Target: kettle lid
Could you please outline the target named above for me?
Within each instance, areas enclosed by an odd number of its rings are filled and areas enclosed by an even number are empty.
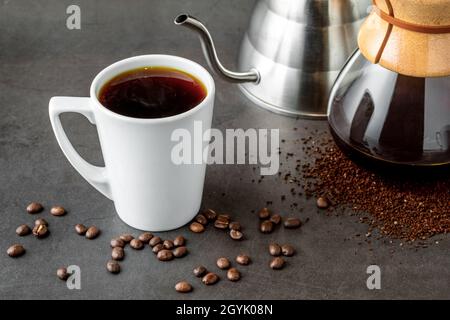
[[[401,74],[418,77],[437,77],[450,75],[450,34],[450,0],[430,0],[426,1],[420,0],[373,0],[372,11],[360,29],[358,40],[359,48],[364,56],[373,63],[377,63],[388,69]]]

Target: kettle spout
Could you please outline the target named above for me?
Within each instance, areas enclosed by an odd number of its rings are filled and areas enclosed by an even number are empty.
[[[260,74],[256,69],[252,69],[246,72],[234,72],[227,69],[223,66],[218,57],[212,37],[207,28],[197,19],[186,14],[179,14],[174,20],[175,25],[181,25],[189,28],[196,32],[200,35],[201,42],[204,53],[210,67],[227,80],[231,82],[238,83],[250,82],[259,83],[260,79]]]

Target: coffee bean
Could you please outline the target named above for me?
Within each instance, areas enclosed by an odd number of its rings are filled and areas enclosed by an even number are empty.
[[[226,221],[221,220],[217,219],[214,224],[214,226],[215,228],[223,230],[228,229],[228,227],[229,223]]]
[[[87,231],[87,227],[85,225],[81,224],[77,224],[75,227],[75,229],[77,233],[77,234],[81,235],[85,235],[85,234]]]
[[[285,220],[284,225],[285,228],[292,229],[299,228],[302,224],[300,219],[296,218],[289,218]]]
[[[100,231],[97,227],[93,226],[90,226],[86,232],[85,236],[86,238],[91,240],[97,238],[99,236],[100,232]]]
[[[110,273],[117,274],[119,273],[121,269],[120,265],[117,261],[111,260],[107,262],[107,269]]]
[[[119,238],[125,242],[126,243],[132,242],[130,241],[133,240],[134,238],[134,236],[130,234],[121,234]]]
[[[150,238],[149,245],[152,247],[156,246],[156,245],[161,243],[162,241],[162,239],[160,237],[156,236],[154,236],[151,240]]]
[[[183,293],[187,293],[192,291],[192,287],[189,283],[185,281],[180,281],[182,282],[178,282],[175,286],[175,290],[178,292]]]
[[[203,214],[209,221],[213,221],[217,218],[217,214],[214,210],[210,209],[207,209],[207,210],[203,212]]]
[[[295,253],[295,249],[292,245],[286,244],[285,244],[281,246],[281,250],[283,255],[289,257],[294,255]]]
[[[231,219],[231,216],[228,214],[221,214],[217,216],[216,220],[223,221],[221,222],[226,222],[228,225]]]
[[[267,234],[272,232],[273,230],[273,223],[267,219],[260,224],[260,231]]]
[[[22,256],[25,252],[25,248],[21,245],[20,244],[17,244],[13,245],[7,249],[7,253],[10,257],[14,257],[13,258]]]
[[[273,243],[269,245],[269,251],[270,255],[275,256],[280,256],[282,252],[282,248],[277,244],[275,243]]]
[[[229,228],[232,230],[240,231],[241,230],[241,226],[239,222],[234,221],[229,223]]]
[[[202,282],[206,285],[212,285],[218,282],[219,280],[219,276],[217,274],[210,272],[211,273],[207,273],[204,277],[203,275]]]
[[[265,220],[269,218],[271,213],[269,209],[267,208],[262,208],[258,213],[259,219]]]
[[[48,222],[44,219],[40,218],[40,219],[35,220],[35,226],[44,225],[48,227]]]
[[[241,265],[246,265],[250,264],[251,260],[249,256],[244,254],[241,254],[236,257],[236,262]]]
[[[51,215],[56,216],[62,216],[66,214],[66,210],[61,206],[55,206],[53,207],[52,207],[50,211]]]
[[[208,222],[207,218],[204,215],[200,214],[195,217],[195,221],[203,225],[206,225]]]
[[[172,240],[165,240],[163,243],[164,248],[170,250],[174,248],[174,244]]]
[[[329,207],[329,202],[327,198],[323,197],[319,197],[316,202],[318,208],[323,209],[325,209]]]
[[[235,230],[230,230],[230,237],[234,240],[241,240],[243,237],[243,233],[241,231]]]
[[[16,234],[20,236],[25,236],[31,233],[31,230],[29,226],[24,224],[22,225],[20,225],[16,230]]]
[[[231,264],[229,260],[227,258],[223,257],[222,257],[218,259],[216,263],[219,268],[222,269],[226,269],[230,268]]]
[[[157,256],[158,260],[163,261],[168,261],[172,260],[174,256],[173,255],[172,251],[165,249],[163,249],[157,253]]]
[[[152,237],[153,239],[153,234],[148,232],[147,232],[140,234],[138,238],[141,242],[145,243],[148,243],[149,242]]]
[[[197,222],[192,222],[190,226],[190,230],[195,233],[200,233],[204,231],[205,229],[205,227],[201,224]]]
[[[281,216],[279,214],[275,214],[271,216],[270,219],[270,220],[273,224],[278,225],[281,221]]]
[[[123,248],[121,247],[115,247],[112,249],[112,253],[111,256],[113,260],[115,260],[119,261],[124,259],[124,257],[125,253]]]
[[[117,238],[110,240],[110,246],[113,248],[118,247],[123,248],[125,247],[125,243],[122,239],[118,238]]]
[[[184,246],[186,241],[184,237],[182,236],[178,236],[174,239],[173,244],[174,242],[174,246],[178,247],[180,246]]]
[[[164,250],[159,251],[157,255],[155,256],[157,257],[159,261],[168,261],[173,259],[173,255],[172,251],[166,249],[162,249]]]
[[[270,268],[275,269],[273,270],[278,270],[283,268],[285,264],[285,260],[283,258],[279,257],[275,257],[275,258],[271,260],[270,264]]]
[[[70,275],[67,270],[67,268],[63,267],[60,268],[56,270],[58,271],[56,272],[57,276],[60,280],[66,281]]]
[[[28,213],[33,214],[39,213],[39,212],[43,211],[44,208],[43,208],[42,204],[41,204],[37,202],[33,202],[29,204],[26,209]]]
[[[130,247],[131,247],[136,250],[139,250],[143,248],[144,246],[144,244],[138,239],[134,239],[130,241]]]
[[[228,280],[233,281],[237,281],[239,280],[241,276],[239,271],[235,268],[230,268],[227,272],[227,276]]]
[[[44,224],[39,224],[34,227],[32,231],[34,236],[35,236],[38,238],[43,238],[47,236],[48,234],[48,229],[46,225]]]
[[[193,272],[196,277],[200,277],[204,276],[207,272],[207,269],[203,266],[200,265],[195,268],[194,268]]]
[[[173,254],[176,258],[180,258],[186,255],[188,251],[186,247],[185,246],[182,246],[178,247],[173,250]]]
[[[152,252],[156,254],[160,251],[164,249],[164,247],[162,243],[158,243],[160,244],[156,244],[152,249]]]

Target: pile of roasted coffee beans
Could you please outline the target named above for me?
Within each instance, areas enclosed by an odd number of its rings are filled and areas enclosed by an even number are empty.
[[[110,241],[111,250],[111,258],[106,265],[106,270],[113,274],[118,274],[121,270],[120,262],[125,259],[125,249],[127,245],[135,250],[142,250],[148,244],[154,254],[159,261],[168,261],[186,256],[188,252],[186,245],[186,239],[181,235],[172,240],[168,239],[164,240],[160,237],[145,231],[136,238],[131,234],[123,234]],[[229,214],[217,214],[213,209],[208,209],[195,217],[189,228],[193,233],[201,233],[210,222],[218,230],[227,230],[232,240],[241,240],[243,236],[241,224],[237,221],[232,220]],[[43,238],[49,234],[48,223],[43,217],[35,220],[33,228],[25,224],[19,226],[16,230],[17,235],[22,237],[31,234],[38,238]],[[296,251],[291,245],[283,245],[271,244],[269,248],[270,254],[276,257],[269,263],[272,269],[282,269],[285,262],[281,256],[292,256]],[[282,217],[278,214],[272,214],[269,209],[264,208],[259,211],[258,215],[261,220],[260,228],[262,233],[269,233],[273,231],[274,227],[282,223]],[[230,260],[225,257],[219,257],[216,262],[216,267],[220,270],[226,271],[225,277],[230,281],[235,282],[241,280],[241,273],[239,269],[233,266]],[[193,273],[196,277],[201,278],[201,282],[208,286],[216,284],[221,278],[217,273],[209,271],[203,266],[194,267]],[[98,238],[101,232],[96,226],[87,226],[83,224],[77,224],[74,229],[77,234],[90,240]],[[8,248],[7,253],[10,257],[19,257],[25,253],[25,248],[19,244],[14,244]],[[193,291],[193,287],[188,281],[180,281],[175,286],[176,292],[185,293]],[[284,220],[284,227],[290,229],[302,226],[300,219],[291,217]],[[44,208],[41,203],[33,202],[27,206],[27,213],[36,214],[42,212]],[[58,278],[66,282],[70,275],[67,267],[59,267],[55,273]],[[252,262],[247,254],[240,254],[235,259],[236,263],[242,266],[247,266]],[[51,207],[50,213],[54,216],[59,217],[66,214],[66,210],[60,206]]]
[[[188,250],[185,244],[187,242],[183,236],[178,236],[173,240],[163,240],[159,237],[154,237],[149,240],[149,244],[152,249],[153,253],[155,253],[159,261],[169,261],[175,258],[181,258],[185,256],[188,252]]]
[[[186,244],[186,239],[182,236],[178,236],[173,240],[165,240],[148,232],[144,232],[136,238],[130,234],[123,234],[118,237],[111,240],[110,245],[112,249],[111,256],[112,260],[108,261],[106,267],[109,272],[116,274],[120,272],[121,267],[118,261],[124,260],[125,256],[125,248],[128,244],[133,250],[141,250],[147,245],[149,246],[159,261],[169,261],[175,258],[181,258],[187,255],[188,251]]]
[[[296,250],[292,245],[288,244],[284,244],[280,246],[279,244],[275,243],[271,243],[269,246],[269,254],[274,257],[270,262],[269,265],[271,269],[278,270],[282,269],[285,265],[286,263],[283,257],[280,256],[291,257],[295,254]]]
[[[16,228],[16,233],[19,237],[23,237],[32,234],[38,239],[46,238],[50,234],[49,227],[49,223],[43,218],[39,218],[34,221],[33,228],[26,224],[22,224]],[[98,237],[100,233],[100,230],[94,226],[87,227],[81,224],[77,224],[75,227],[76,232],[80,235],[84,235],[88,239],[94,239]],[[19,257],[25,254],[26,251],[23,245],[19,244],[14,244],[7,249],[8,256],[15,258]],[[31,215],[35,215],[44,211],[44,206],[38,202],[32,202],[26,207],[26,211]],[[63,217],[67,212],[65,208],[61,206],[53,206],[50,210],[50,214],[55,217]],[[61,267],[57,269],[56,274],[59,279],[66,281],[70,275],[68,272],[66,267]]]
[[[75,230],[78,235],[81,235],[86,237],[87,239],[92,240],[96,238],[100,235],[101,231],[95,226],[86,227],[86,226],[82,224],[78,224],[76,225],[75,226]]]
[[[216,265],[218,269],[226,271],[226,278],[230,281],[235,282],[241,280],[241,272],[235,267],[233,267],[231,262],[228,258],[224,257],[217,258]],[[193,273],[195,277],[200,278],[203,284],[208,286],[213,285],[220,281],[220,277],[217,273],[209,271],[205,266],[199,265],[193,269]],[[187,293],[193,291],[193,286],[187,281],[184,280],[179,282],[175,285],[175,291],[182,293]],[[236,257],[235,261],[242,266],[246,266],[250,264],[251,258],[245,254],[241,254]]]
[[[221,230],[230,230],[230,234],[231,238],[238,240],[242,239],[241,224],[231,220],[231,216],[227,214],[217,214],[213,209],[208,209],[201,214],[197,215],[189,227],[192,232],[196,233],[200,233],[205,230],[205,226],[210,222],[214,222],[214,228]],[[264,206],[257,214],[260,221],[259,226],[260,233],[269,234],[273,232],[278,225],[282,225],[287,229],[299,229],[302,225],[302,221],[296,217],[290,217],[284,218],[279,214],[272,213],[270,209]],[[294,246],[287,244],[280,246],[277,244],[270,244],[269,251],[274,258],[269,262],[269,267],[274,270],[280,270],[285,266],[286,262],[281,256],[290,257],[295,254]],[[241,278],[241,274],[237,268],[232,267],[230,262],[227,258],[223,257],[217,260],[216,264],[219,269],[227,270],[226,278],[232,281],[237,281]],[[207,285],[211,285],[216,283],[221,279],[217,274],[210,272],[203,266],[199,266],[194,269],[194,274],[198,277],[202,277],[202,282]],[[176,284],[175,289],[179,292],[190,292],[193,288],[187,281],[182,281]],[[237,264],[248,265],[251,259],[246,255],[239,255],[236,259]],[[319,201],[328,203],[326,199],[322,199]],[[234,232],[237,232],[238,237],[235,237]]]
[[[273,232],[276,226],[282,222],[282,217],[278,214],[274,214],[267,208],[263,208],[258,212],[258,216],[261,221],[259,229],[261,233],[268,234]],[[299,218],[289,217],[285,219],[283,224],[286,229],[295,229],[301,227],[302,223]]]
[[[19,237],[23,237],[32,234],[37,238],[40,239],[47,237],[49,233],[49,224],[44,218],[40,218],[35,220],[32,228],[26,224],[19,225],[16,229],[16,233]],[[22,244],[13,244],[7,249],[7,253],[9,257],[15,258],[19,257],[25,254],[26,250]],[[31,202],[26,208],[26,210],[29,214],[34,215],[40,213],[44,211],[44,207],[41,203],[37,202]],[[50,214],[56,217],[62,216],[66,214],[66,210],[60,206],[55,206],[50,209]]]
[[[197,215],[194,220],[190,225],[190,230],[195,233],[202,233],[205,229],[208,223],[212,223],[216,229],[228,231],[230,238],[234,240],[242,240],[244,237],[240,223],[232,220],[230,214],[217,214],[213,209],[208,209],[205,211]]]

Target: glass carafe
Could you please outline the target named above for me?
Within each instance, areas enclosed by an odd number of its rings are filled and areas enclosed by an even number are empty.
[[[402,75],[384,68],[380,65],[371,63],[357,50],[345,65],[336,81],[331,93],[328,109],[328,119],[332,134],[337,142],[343,149],[362,156],[367,159],[389,164],[405,166],[443,166],[448,167],[450,163],[450,77],[421,78]]]

